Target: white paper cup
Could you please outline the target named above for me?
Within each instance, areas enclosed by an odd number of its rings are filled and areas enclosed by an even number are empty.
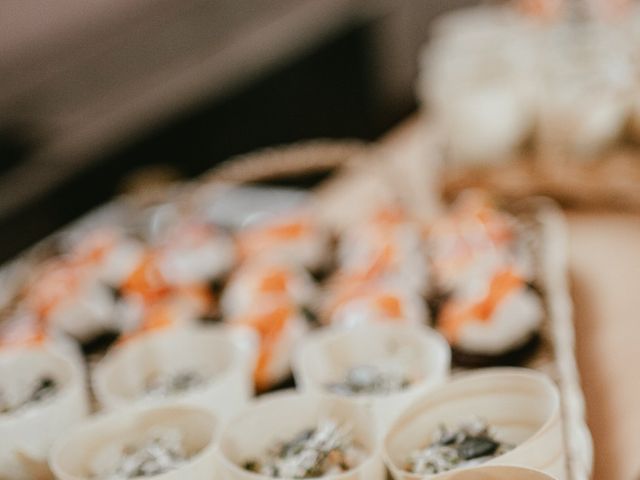
[[[383,359],[388,358],[402,363],[402,367],[409,376],[417,380],[405,390],[388,394],[344,396],[350,401],[369,409],[376,422],[376,428],[379,438],[383,437],[386,431],[398,414],[414,400],[434,387],[445,382],[449,374],[451,354],[449,345],[442,336],[430,328],[396,324],[377,324],[348,330],[340,329],[324,329],[308,336],[297,349],[294,358],[294,373],[297,385],[302,391],[322,392],[331,396],[338,396],[327,391],[327,384],[341,381],[350,368],[365,365],[379,365]]]
[[[49,463],[52,471],[58,480],[82,480],[92,478],[94,465],[98,458],[108,447],[124,445],[143,440],[155,428],[167,428],[179,430],[183,436],[184,446],[191,458],[184,464],[163,474],[143,478],[150,480],[211,480],[216,478],[215,453],[215,442],[218,425],[214,414],[207,409],[201,407],[185,405],[165,405],[148,408],[132,408],[97,417],[79,426],[58,441],[53,447]]]
[[[0,415],[0,478],[9,478],[13,480],[31,479],[36,478],[36,472],[46,467],[46,460],[53,442],[70,427],[80,422],[88,413],[88,400],[85,385],[83,371],[72,359],[50,347],[35,347],[31,348],[14,348],[0,352],[0,386],[7,391],[16,391],[21,382],[34,380],[43,375],[52,376],[59,384],[59,391],[51,398],[18,412]]]
[[[133,404],[146,405],[177,401],[195,404],[212,409],[221,420],[229,418],[242,408],[253,394],[253,373],[258,339],[252,330],[240,327],[216,327],[180,328],[154,332],[115,347],[96,367],[93,378],[94,391],[101,406],[109,410]],[[146,383],[151,376],[183,372],[190,371],[211,375],[207,382],[185,392],[165,397],[145,394]]]
[[[514,449],[485,463],[528,467],[543,471],[561,480],[566,480],[566,467],[558,388],[544,375],[532,370],[516,368],[495,368],[462,375],[457,379],[436,389],[417,400],[394,422],[384,441],[383,450],[384,459],[395,480],[415,480],[429,478],[445,478],[450,472],[433,475],[417,475],[404,470],[403,465],[411,452],[427,445],[440,424],[455,425],[475,417],[483,419],[498,431],[500,440],[516,445]]]
[[[385,470],[379,455],[374,427],[367,411],[346,400],[318,395],[302,395],[289,392],[282,392],[268,395],[257,401],[238,416],[231,420],[221,433],[219,447],[219,465],[226,480],[267,480],[271,477],[245,470],[241,465],[249,459],[259,457],[273,445],[291,438],[303,430],[317,426],[322,420],[331,419],[348,426],[352,429],[354,441],[364,448],[367,453],[366,457],[360,465],[344,473],[320,477],[329,480],[384,480]]]
[[[497,465],[486,465],[477,467],[453,471],[448,476],[444,477],[447,480],[558,480],[538,470],[521,467]]]

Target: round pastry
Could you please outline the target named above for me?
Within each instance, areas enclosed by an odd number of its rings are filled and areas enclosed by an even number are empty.
[[[316,288],[312,279],[308,272],[300,267],[285,263],[277,262],[267,259],[249,259],[234,272],[227,282],[220,301],[221,310],[224,316],[237,316],[248,310],[257,299],[284,296],[292,300],[294,304],[300,307],[306,307],[312,304],[316,296]]]
[[[325,265],[329,241],[329,235],[316,224],[310,214],[302,212],[287,215],[275,216],[247,226],[237,233],[237,240],[240,256],[244,260],[259,257],[265,257],[277,262],[285,262],[301,266],[311,270],[321,269]]]
[[[38,478],[46,471],[46,463],[49,450],[56,438],[87,415],[89,410],[84,381],[84,371],[68,357],[45,345],[39,347],[0,349],[0,478],[9,478],[19,480]]]
[[[467,297],[453,297],[444,304],[437,319],[436,327],[451,344],[454,352],[454,359],[460,363],[500,363],[504,361],[511,363],[518,357],[515,353],[530,353],[526,347],[531,346],[536,339],[545,315],[544,306],[538,294],[533,290],[512,270],[503,270],[493,275],[481,291]]]
[[[285,297],[277,297],[262,300],[251,305],[250,309],[238,316],[226,319],[230,324],[243,325],[251,328],[257,332],[260,338],[260,345],[254,377],[257,390],[264,390],[285,380],[290,374],[291,355],[294,347],[309,328],[304,317],[290,300]]]

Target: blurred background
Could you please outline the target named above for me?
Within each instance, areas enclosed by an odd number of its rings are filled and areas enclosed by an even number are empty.
[[[162,165],[179,175],[194,176],[230,156],[264,146],[317,137],[376,138],[416,108],[415,89],[418,50],[427,37],[430,20],[443,11],[472,3],[464,0],[272,0],[266,3],[249,0],[62,0],[3,0],[0,4],[0,224],[0,259],[7,259],[51,231],[112,196],[130,173],[148,165]]]
[[[610,208],[604,216],[568,209],[576,305],[578,356],[584,383],[597,449],[596,478],[631,478],[602,472],[637,472],[637,463],[617,470],[611,458],[637,450],[638,391],[629,393],[632,380],[620,378],[637,359],[637,296],[633,289],[640,271],[638,212],[640,208],[640,7],[630,0],[269,0],[0,0],[0,231],[0,261],[7,260],[65,224],[123,191],[136,178],[192,178],[230,157],[263,147],[322,137],[376,140],[400,123],[415,122],[420,113],[440,135],[441,152],[452,167],[442,182],[445,193],[481,185],[505,197],[545,194],[559,200],[564,207]]]

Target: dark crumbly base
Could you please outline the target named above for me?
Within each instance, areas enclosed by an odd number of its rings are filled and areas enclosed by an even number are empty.
[[[500,355],[486,355],[471,353],[452,347],[452,362],[454,366],[470,368],[475,368],[495,366],[521,366],[536,352],[541,342],[541,337],[539,333],[534,333],[528,341],[518,348],[508,351]]]
[[[285,390],[297,387],[296,386],[294,376],[290,374],[287,378],[276,384],[266,389],[257,392],[257,395],[260,395],[269,393],[280,390]]]
[[[102,357],[118,338],[121,333],[115,330],[106,330],[88,340],[81,343],[80,346],[84,356],[97,356]]]

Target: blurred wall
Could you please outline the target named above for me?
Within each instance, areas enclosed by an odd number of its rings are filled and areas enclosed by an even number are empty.
[[[374,138],[415,108],[413,87],[418,47],[427,37],[428,21],[437,13],[469,1],[389,0],[164,0],[3,0],[0,4],[0,216],[0,227],[15,234],[0,240],[0,258],[6,258],[95,205],[108,199],[131,169],[154,163],[167,163],[185,175],[195,175],[228,156],[262,146],[318,136]]]

